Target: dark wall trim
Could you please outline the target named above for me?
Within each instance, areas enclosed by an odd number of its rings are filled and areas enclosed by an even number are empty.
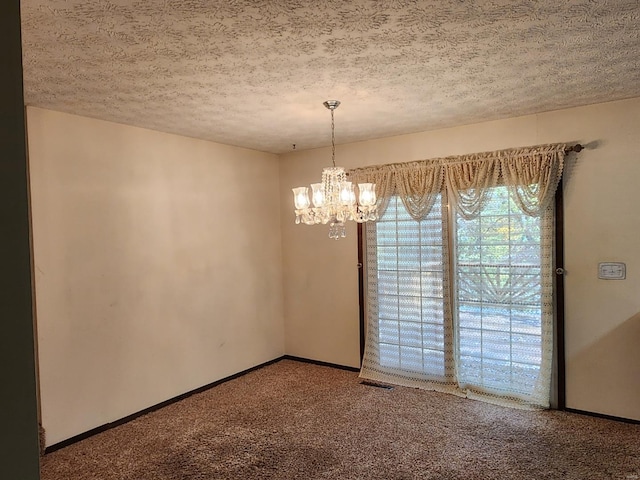
[[[556,408],[561,410],[566,407],[565,333],[564,303],[564,273],[555,275],[555,301],[556,306],[554,328],[555,350],[555,360],[556,366],[554,374],[556,379],[555,383],[556,389]],[[556,191],[555,200],[555,269],[561,269],[564,271],[564,218],[563,195],[563,184],[561,179]]]
[[[113,422],[100,426],[50,446],[45,449],[45,455],[68,446],[115,427],[125,424],[137,418],[187,398],[195,394],[203,392],[221,384],[240,377],[259,369],[276,363],[282,360],[288,360],[354,372],[359,372],[358,368],[321,361],[288,355],[284,355],[275,359],[263,363],[203,386],[172,398]],[[568,408],[564,410],[571,413],[586,415],[616,421],[633,424],[640,424],[639,420],[629,419]]]
[[[223,383],[236,379],[256,370],[276,363],[282,360],[290,360],[334,368],[356,372],[360,372],[358,368],[346,366],[325,362],[287,355],[285,355],[269,361],[268,361],[232,375],[174,397],[115,421],[97,427],[50,446],[46,448],[45,454],[53,452],[110,429],[127,423],[137,418],[187,398],[191,396],[208,390]]]
[[[331,363],[318,360],[308,359],[289,355],[285,355],[278,360],[285,359],[322,366],[324,366],[354,372],[359,372],[360,370],[359,368]]]
[[[92,436],[129,422],[137,418],[187,398],[195,394],[203,392],[223,383],[237,378],[256,370],[275,363],[283,359],[285,357],[279,357],[224,378],[169,399],[115,421],[105,424],[82,433],[60,442],[47,447],[45,451],[45,454],[55,451],[88,438]]]
[[[569,408],[565,408],[564,411],[571,413],[589,416],[625,423],[640,425],[640,420],[631,419],[604,414],[593,412],[585,411],[577,409]]]
[[[364,279],[364,239],[363,224],[359,223],[357,225],[358,262],[358,281],[359,303],[359,329],[360,351],[360,363],[362,367],[365,347],[365,302]]]

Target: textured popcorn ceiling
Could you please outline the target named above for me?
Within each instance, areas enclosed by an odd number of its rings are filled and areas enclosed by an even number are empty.
[[[321,102],[334,98],[344,102],[336,112],[336,141],[342,143],[496,119],[618,99],[640,96],[640,0],[488,0],[484,1],[406,0],[313,1],[309,0],[225,0],[22,0],[25,98],[27,104],[127,124],[271,152],[286,152],[294,142],[299,150],[330,144],[330,115]]]

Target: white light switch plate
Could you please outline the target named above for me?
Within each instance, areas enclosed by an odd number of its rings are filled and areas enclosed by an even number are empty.
[[[626,278],[626,264],[618,262],[603,262],[598,264],[598,278],[608,280],[622,280]]]

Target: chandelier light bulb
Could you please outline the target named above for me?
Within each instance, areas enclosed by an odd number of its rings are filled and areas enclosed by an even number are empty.
[[[311,185],[312,191],[312,198],[313,206],[317,208],[323,207],[325,202],[325,194],[322,183],[316,183]]]
[[[359,194],[359,201],[361,205],[366,206],[370,206],[375,205],[376,202],[375,185],[371,183],[362,183],[358,184]]]
[[[348,206],[352,204],[352,183],[347,181],[341,183],[340,190],[340,194],[339,196],[340,200],[340,204],[344,206]]]
[[[308,187],[298,187],[293,189],[294,196],[294,200],[295,208],[299,210],[305,209],[309,207],[310,205],[308,193]]]

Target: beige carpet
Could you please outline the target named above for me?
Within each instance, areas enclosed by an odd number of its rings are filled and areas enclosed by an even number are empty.
[[[513,410],[447,395],[400,387],[389,390],[361,385],[356,373],[287,360],[283,360],[73,445],[46,455],[42,460],[42,480],[136,479],[163,480],[247,479],[562,479],[640,479],[640,426],[556,411],[536,412]]]

